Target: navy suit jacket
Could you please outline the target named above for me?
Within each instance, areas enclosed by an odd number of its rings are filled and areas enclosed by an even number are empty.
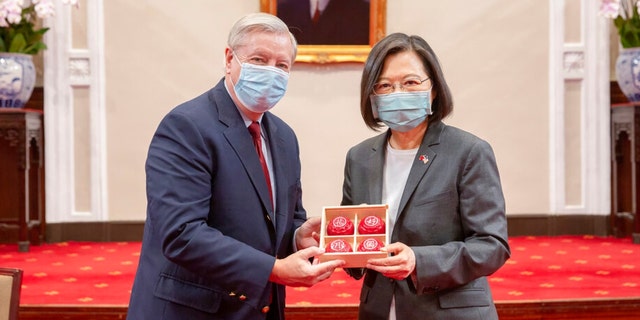
[[[280,315],[284,313],[285,287],[268,282],[276,257],[284,257],[293,252],[293,232],[307,219],[301,201],[299,149],[297,139],[292,129],[276,116],[268,112],[262,118],[272,157],[276,194],[276,213],[272,208],[262,169],[249,132],[239,112],[221,80],[214,88],[194,99],[178,106],[165,116],[152,139],[146,164],[147,186],[147,215],[139,264],[132,291],[127,319],[265,319],[263,308],[268,305],[271,297],[278,304]],[[274,284],[277,292],[272,296]]]

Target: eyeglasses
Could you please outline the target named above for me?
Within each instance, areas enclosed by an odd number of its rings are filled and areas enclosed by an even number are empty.
[[[428,77],[422,80],[416,77],[405,78],[401,83],[393,83],[386,81],[382,81],[374,84],[373,88],[374,94],[387,94],[391,93],[395,90],[396,86],[399,86],[399,89],[403,91],[417,91],[421,89],[422,84],[431,78]]]

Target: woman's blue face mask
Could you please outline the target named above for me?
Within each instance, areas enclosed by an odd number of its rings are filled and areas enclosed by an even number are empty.
[[[398,92],[381,95],[371,95],[370,97],[374,118],[380,119],[383,122],[391,129],[402,132],[406,132],[416,127],[421,123],[425,121],[428,116],[432,114],[431,105],[431,91],[415,91],[411,92]]]

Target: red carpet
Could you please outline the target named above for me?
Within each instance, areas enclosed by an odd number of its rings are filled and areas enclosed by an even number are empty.
[[[634,244],[627,238],[622,239],[585,236],[567,236],[563,237],[514,237],[510,239],[512,257],[503,268],[489,278],[495,301],[582,299],[605,298],[640,297],[640,245]],[[140,242],[102,243],[65,242],[31,247],[29,253],[19,253],[15,244],[0,244],[0,266],[20,268],[24,271],[21,305],[45,304],[62,305],[127,305],[137,264],[140,246]],[[311,288],[288,288],[287,305],[357,304],[361,282],[351,279],[342,271],[338,271],[329,279]]]

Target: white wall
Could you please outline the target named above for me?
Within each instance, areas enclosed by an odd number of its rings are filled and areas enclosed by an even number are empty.
[[[562,213],[562,206],[553,205],[554,191],[580,201],[589,196],[582,193],[584,182],[583,176],[558,173],[567,178],[565,190],[555,190],[553,170],[555,156],[551,151],[558,143],[551,134],[553,114],[549,111],[566,106],[555,104],[550,87],[557,69],[551,66],[558,60],[552,44],[554,33],[582,29],[582,25],[552,26],[552,10],[562,1],[520,0],[486,0],[472,4],[446,1],[387,0],[387,33],[402,32],[423,36],[438,54],[454,96],[454,114],[446,122],[471,132],[489,141],[495,150],[502,179],[509,215]],[[103,57],[104,61],[105,133],[105,198],[107,211],[103,220],[144,220],[146,203],[144,165],[148,144],[159,121],[174,106],[207,90],[223,76],[223,55],[228,30],[237,18],[247,13],[259,11],[259,0],[226,1],[110,0],[103,3],[104,33]],[[359,86],[362,64],[299,64],[294,65],[287,94],[274,111],[295,129],[301,144],[303,172],[303,200],[309,215],[319,215],[322,206],[339,204],[344,156],[349,147],[376,133],[366,129],[359,115]],[[566,0],[567,19],[584,14],[580,9],[580,3],[594,4],[587,0]],[[584,123],[577,121],[577,128],[561,138],[565,142],[580,141]],[[579,149],[570,149],[566,159],[580,163],[586,155]],[[92,189],[92,183],[80,180],[79,184]],[[568,101],[580,108],[583,101]],[[60,220],[65,221],[65,213],[59,213]],[[561,82],[556,89],[565,92]],[[575,122],[568,121],[569,127],[573,129]]]

